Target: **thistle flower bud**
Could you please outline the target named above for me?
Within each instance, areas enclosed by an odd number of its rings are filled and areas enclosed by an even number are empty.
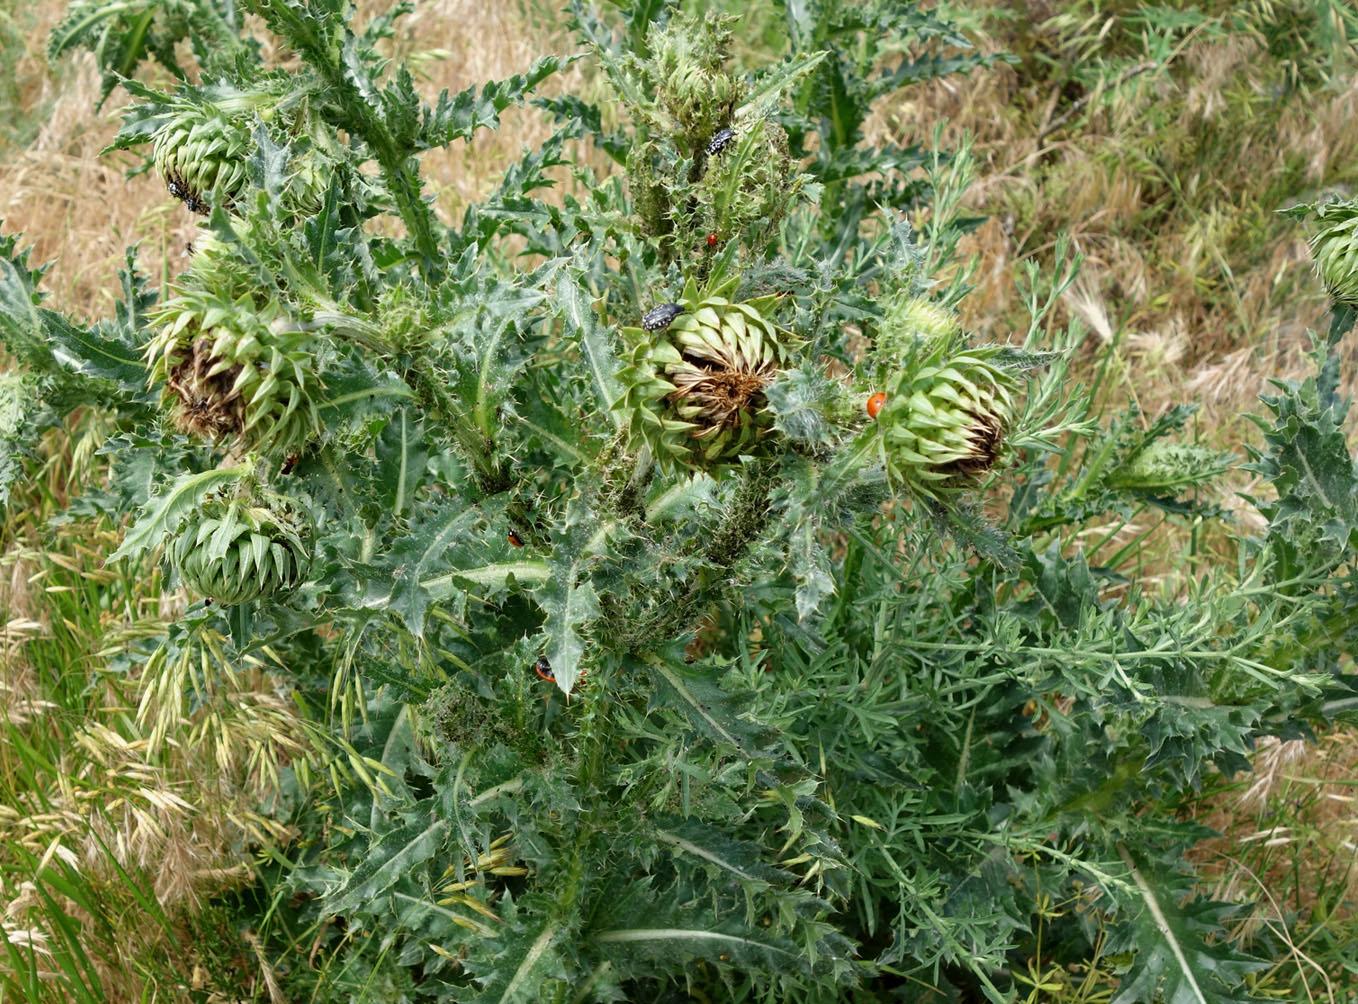
[[[628,414],[630,448],[648,445],[662,465],[719,466],[756,451],[772,424],[764,392],[786,360],[788,335],[767,319],[776,297],[733,303],[727,297],[739,280],[732,280],[700,293],[691,279],[677,305],[683,308],[664,329],[623,328],[630,345],[619,379],[626,390],[613,407]]]
[[[956,316],[945,307],[922,296],[898,296],[887,304],[884,318],[879,326],[874,351],[877,363],[886,367],[893,367],[912,357],[918,356],[921,350],[956,336],[961,330]]]
[[[236,296],[232,275],[208,244],[197,256],[176,296],[150,314],[158,330],[144,351],[151,384],[163,383],[163,399],[181,430],[213,440],[238,439],[250,448],[279,453],[297,452],[319,433],[321,427],[315,397],[320,388],[310,336],[294,329],[276,301],[259,305],[252,291]]]
[[[195,592],[228,606],[287,593],[305,581],[311,563],[312,526],[304,511],[281,497],[265,500],[207,498],[180,527],[169,548],[169,557],[185,583]]]
[[[885,400],[875,419],[889,478],[899,488],[936,502],[970,485],[999,461],[1003,451],[1003,438],[1013,418],[1017,385],[1014,375],[992,362],[998,346],[950,352],[942,345],[915,365],[898,370],[888,381]]]
[[[153,136],[153,159],[157,171],[164,179],[171,194],[185,203],[192,211],[205,214],[210,210],[209,199],[215,192],[228,208],[241,191],[245,180],[245,159],[249,138],[245,128],[209,105],[184,107]]]
[[[1310,241],[1318,273],[1334,301],[1358,309],[1358,199],[1347,201],[1332,201],[1320,207],[1315,213],[1323,228]]]

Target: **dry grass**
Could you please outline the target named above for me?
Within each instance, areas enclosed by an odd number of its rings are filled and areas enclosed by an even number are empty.
[[[1303,982],[1324,995],[1313,999],[1338,1000],[1333,983],[1344,977],[1335,960],[1322,961],[1312,939],[1332,924],[1337,933],[1351,928],[1358,888],[1358,739],[1352,731],[1341,731],[1323,737],[1317,742],[1264,740],[1254,758],[1254,771],[1231,793],[1214,799],[1196,818],[1223,835],[1196,846],[1193,857],[1221,899],[1249,904],[1249,911],[1239,923],[1239,935],[1254,937],[1265,931],[1287,950],[1277,963],[1276,972],[1285,978],[1293,967]]]
[[[0,714],[7,741],[0,749],[0,874],[0,915],[10,942],[32,946],[35,970],[59,994],[61,932],[53,926],[57,912],[79,928],[105,1000],[141,1000],[148,991],[173,995],[162,974],[191,951],[171,919],[196,913],[206,896],[219,894],[249,879],[247,847],[287,842],[287,832],[256,809],[277,788],[279,765],[314,754],[314,733],[299,722],[279,687],[256,661],[236,666],[208,661],[209,673],[191,714],[184,697],[191,689],[170,673],[151,670],[129,676],[127,658],[179,616],[181,600],[159,591],[155,572],[145,584],[103,566],[103,558],[121,535],[108,527],[74,524],[45,537],[41,547],[25,546],[26,528],[10,524],[8,548],[0,562],[8,583],[0,592]],[[110,928],[114,916],[131,922]]]

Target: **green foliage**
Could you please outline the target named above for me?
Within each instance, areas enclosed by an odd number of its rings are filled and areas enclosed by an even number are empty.
[[[92,51],[103,76],[100,95],[101,106],[122,78],[131,77],[142,63],[151,59],[181,78],[186,74],[174,49],[182,41],[190,42],[198,62],[227,57],[239,46],[240,22],[236,0],[127,0],[113,4],[100,0],[72,0],[64,20],[51,32],[46,55],[53,61],[78,48]]]
[[[0,333],[55,416],[98,393],[107,407],[109,478],[73,508],[135,519],[109,563],[150,559],[167,536],[170,565],[218,603],[192,606],[160,635],[140,671],[159,693],[188,687],[206,665],[263,656],[286,669],[304,722],[333,729],[339,752],[322,772],[305,758],[280,771],[270,811],[301,838],[285,848],[260,841],[253,925],[299,999],[438,1001],[721,999],[833,1001],[931,994],[936,999],[1011,999],[1034,949],[1035,913],[1068,960],[1098,953],[1095,931],[1109,931],[1128,995],[1237,1000],[1255,964],[1223,944],[1225,913],[1166,880],[1201,833],[1159,812],[1158,800],[1241,768],[1259,736],[1297,734],[1351,702],[1353,465],[1343,440],[1333,351],[1317,378],[1265,402],[1278,418],[1254,464],[1277,490],[1266,537],[1233,539],[1235,564],[1209,569],[1179,596],[1160,595],[1116,530],[1141,518],[1217,518],[1193,498],[1229,461],[1172,438],[1192,413],[1185,407],[1142,429],[1133,414],[1106,418],[1067,371],[1083,332],[1053,329],[1047,315],[1079,267],[1061,247],[1053,274],[1027,273],[1030,327],[1012,346],[980,343],[944,307],[966,291],[958,277],[937,302],[927,295],[955,245],[970,157],[859,147],[872,101],[910,82],[977,65],[941,16],[892,3],[787,5],[791,51],[769,68],[734,64],[727,20],[641,5],[614,24],[578,3],[572,16],[627,116],[618,129],[578,97],[543,100],[561,125],[456,226],[442,224],[423,195],[419,155],[487,128],[564,62],[550,57],[512,79],[423,103],[409,71],[379,54],[399,9],[356,35],[339,0],[253,0],[247,6],[303,64],[287,72],[262,64],[254,39],[211,80],[164,95],[136,83],[119,144],[161,146],[160,169],[210,211],[197,257],[162,305],[130,271],[119,316],[84,329],[36,304],[39,277],[6,238]],[[573,164],[579,186],[552,204],[535,198],[569,139],[588,134],[625,169],[625,179]],[[921,237],[901,213],[928,193],[931,224]],[[211,157],[210,169],[166,158],[170,148]],[[644,318],[669,301],[684,308],[667,326]],[[887,394],[875,419],[862,408],[869,392]],[[1048,896],[1075,905],[1048,918]]]

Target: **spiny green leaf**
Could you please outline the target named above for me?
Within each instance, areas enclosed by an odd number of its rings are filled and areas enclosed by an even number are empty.
[[[1223,928],[1222,916],[1237,909],[1231,905],[1198,899],[1181,906],[1135,862],[1125,845],[1118,850],[1131,871],[1143,905],[1134,921],[1135,958],[1112,1004],[1134,1004],[1160,998],[1167,1004],[1245,1004],[1256,999],[1243,984],[1247,974],[1269,968],[1269,963],[1242,955],[1225,938],[1210,942],[1205,937],[1216,937]]]
[[[203,497],[239,481],[248,473],[249,467],[243,466],[182,475],[175,479],[166,491],[150,499],[139,518],[128,531],[121,545],[106,559],[106,564],[128,557],[135,557],[156,546],[164,534],[173,530],[198,504]]]
[[[583,283],[583,270],[577,266],[559,273],[556,290],[558,302],[567,326],[567,338],[577,343],[586,362],[597,394],[596,404],[600,412],[611,416],[615,428],[621,428],[624,415],[611,409],[612,403],[620,398],[621,392],[615,377],[618,364],[607,334],[597,317]]]
[[[511,105],[518,104],[545,79],[574,60],[547,55],[536,60],[527,72],[482,85],[479,96],[474,85],[452,96],[446,91],[441,93],[434,109],[426,109],[419,130],[418,149],[426,149],[444,146],[456,139],[470,139],[479,128],[498,126],[501,112]]]
[[[420,817],[382,834],[372,841],[364,857],[342,885],[323,900],[323,907],[330,916],[342,916],[373,900],[409,876],[416,869],[423,866],[435,856],[445,841],[449,825],[445,820]]]
[[[580,675],[586,646],[585,633],[600,613],[598,596],[589,578],[589,569],[597,558],[593,549],[598,528],[592,510],[577,500],[568,507],[566,521],[553,536],[553,548],[548,561],[551,576],[533,590],[533,597],[546,615],[542,651],[549,661],[558,688],[569,695]]]
[[[416,491],[424,477],[429,451],[424,442],[422,427],[413,409],[403,407],[398,409],[379,436],[376,446],[379,482],[382,486],[384,500],[394,516],[400,516],[412,506]]]

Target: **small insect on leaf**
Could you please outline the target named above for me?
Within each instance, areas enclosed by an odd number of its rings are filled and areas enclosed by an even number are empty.
[[[685,308],[681,305],[676,303],[663,303],[648,310],[642,317],[641,326],[645,331],[654,331],[666,328],[676,317],[685,312]]]
[[[549,682],[555,682],[550,663],[545,656],[540,656],[533,665],[533,669],[540,678]]]
[[[866,410],[870,418],[876,419],[886,400],[885,393],[878,392],[869,397],[866,403]]]
[[[733,129],[729,128],[723,128],[711,137],[706,147],[706,153],[709,155],[716,155],[726,148],[735,138],[735,133]]]
[[[709,233],[706,238],[706,243],[708,248],[712,248],[716,246],[718,242],[717,234],[713,233]]]
[[[284,476],[289,475],[299,462],[301,458],[299,454],[295,454],[287,457],[279,473]]]
[[[510,544],[515,547],[524,547],[524,542],[520,536],[512,529],[508,531],[507,538]]]

